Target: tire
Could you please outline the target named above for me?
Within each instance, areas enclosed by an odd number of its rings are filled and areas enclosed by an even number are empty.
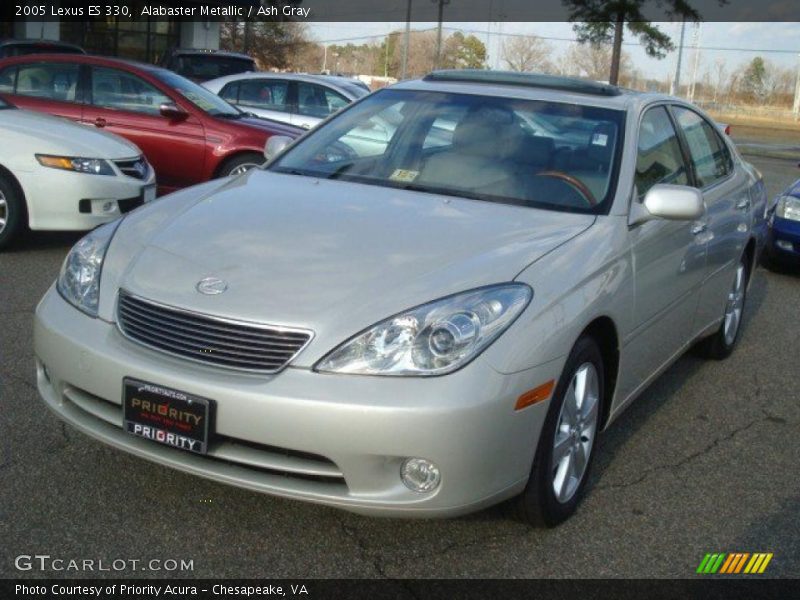
[[[701,341],[697,346],[698,353],[703,357],[716,360],[722,360],[731,355],[739,338],[746,301],[747,286],[749,281],[749,268],[747,259],[743,256],[739,261],[731,290],[728,295],[723,314],[723,320],[718,330],[711,336]]]
[[[226,177],[234,175],[238,175],[254,167],[263,165],[265,161],[264,155],[252,152],[237,155],[225,161],[219,170],[218,177]]]
[[[8,246],[26,225],[26,213],[24,201],[14,185],[5,177],[0,174],[0,249]]]
[[[568,358],[550,405],[540,436],[529,479],[525,489],[518,497],[512,500],[512,509],[516,518],[530,525],[540,527],[553,527],[563,522],[575,513],[588,480],[594,455],[604,403],[604,368],[602,355],[598,345],[593,338],[587,336],[578,340]],[[569,424],[569,407],[578,405],[575,382],[579,377],[583,379],[585,392],[581,405],[586,407],[584,411],[578,410],[582,417],[583,426],[579,426],[575,434]],[[559,446],[566,451],[560,461],[554,461],[555,443],[558,436]],[[576,474],[582,462],[584,466],[580,475]],[[593,404],[583,404],[594,399]],[[580,456],[586,457],[583,461],[579,460]],[[558,485],[560,493],[555,492]]]

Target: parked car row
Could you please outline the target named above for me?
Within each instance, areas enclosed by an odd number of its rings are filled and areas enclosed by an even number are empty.
[[[707,115],[683,100],[571,79],[477,71],[444,71],[375,92],[331,116],[300,138],[275,134],[267,140],[269,163],[235,177],[183,189],[92,231],[69,252],[56,283],[37,307],[34,334],[38,390],[57,416],[102,442],[160,464],[249,489],[370,514],[450,517],[512,498],[519,517],[532,524],[557,525],[575,512],[588,478],[598,435],[671,363],[692,345],[715,360],[729,356],[739,339],[749,283],[767,236],[767,201],[762,178]],[[200,123],[238,121],[176,74],[84,58],[77,72],[72,104],[96,119],[99,69],[114,69],[137,78],[167,98],[151,102],[163,128],[174,127],[160,106],[170,101]],[[14,99],[31,97],[19,93],[20,73],[33,62],[15,58]],[[249,75],[230,79],[241,107],[243,82],[272,83]],[[285,98],[299,108],[299,79],[286,80]],[[189,170],[199,158],[176,146],[173,159]],[[796,215],[795,201],[782,201],[772,222]],[[147,94],[131,94],[115,115],[142,103]]]

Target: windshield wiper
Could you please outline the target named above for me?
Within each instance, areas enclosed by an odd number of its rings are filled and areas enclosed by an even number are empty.
[[[246,116],[246,114],[244,113],[222,113],[214,116],[225,119],[237,120],[242,118]]]

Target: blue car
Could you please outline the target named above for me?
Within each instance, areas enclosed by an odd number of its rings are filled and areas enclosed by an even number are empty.
[[[800,265],[800,181],[799,179],[780,195],[768,213],[768,240],[765,248],[768,258],[776,262],[786,263],[791,262]]]

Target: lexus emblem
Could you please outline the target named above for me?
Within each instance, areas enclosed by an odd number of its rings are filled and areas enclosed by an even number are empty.
[[[218,295],[223,293],[228,289],[228,284],[224,280],[214,277],[207,277],[198,282],[196,286],[197,291],[205,295]]]

